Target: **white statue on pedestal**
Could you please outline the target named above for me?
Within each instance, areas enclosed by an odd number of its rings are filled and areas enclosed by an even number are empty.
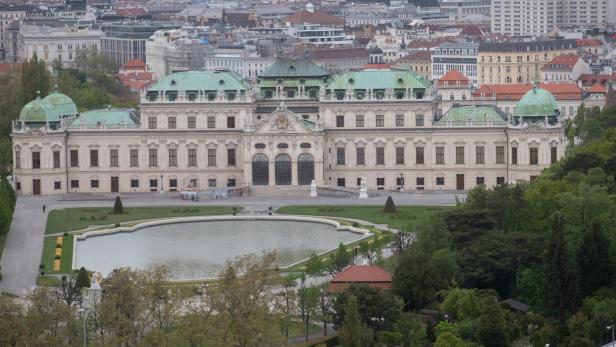
[[[364,176],[361,180],[360,187],[359,198],[362,199],[368,198],[367,187],[367,185],[365,177]]]
[[[92,281],[90,289],[96,289],[100,290],[101,288],[102,274],[99,272],[95,272],[92,277]]]
[[[315,181],[314,178],[311,182],[310,187],[310,197],[317,197],[317,186]]]

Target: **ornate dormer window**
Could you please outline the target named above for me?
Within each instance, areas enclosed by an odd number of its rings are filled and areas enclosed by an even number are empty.
[[[176,80],[171,80],[170,83],[171,86],[176,86],[177,84]]]
[[[219,81],[219,85],[224,85],[225,83],[226,82],[222,79],[220,80]]]

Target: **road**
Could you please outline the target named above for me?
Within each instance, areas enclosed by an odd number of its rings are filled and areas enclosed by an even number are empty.
[[[0,263],[3,278],[0,282],[0,291],[16,295],[23,296],[35,286],[41,256],[46,222],[49,211],[56,209],[76,207],[96,207],[107,206],[112,207],[115,194],[68,194],[60,196],[35,196],[18,197],[12,224],[6,240]],[[387,195],[365,199],[332,197],[322,197],[312,198],[299,196],[295,197],[285,196],[253,196],[220,200],[213,200],[205,199],[209,195],[204,194],[200,201],[180,200],[178,193],[146,193],[132,194],[120,194],[124,206],[144,206],[199,205],[203,206],[212,205],[237,206],[243,207],[248,210],[267,210],[270,206],[275,209],[282,206],[293,205],[384,205]],[[464,198],[466,194],[442,193],[391,193],[396,205],[417,205],[440,206],[455,205],[456,197]],[[47,207],[43,213],[43,205]]]

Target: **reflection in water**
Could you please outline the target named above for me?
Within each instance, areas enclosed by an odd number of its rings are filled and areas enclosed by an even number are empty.
[[[318,253],[335,247],[341,242],[345,243],[359,239],[362,235],[345,232],[336,232],[335,227],[324,224],[307,222],[263,220],[234,221],[213,221],[178,223],[149,227],[132,232],[91,237],[77,242],[76,253],[76,266],[98,271],[106,274],[115,268],[122,267],[146,268],[165,264],[169,268],[171,277],[178,280],[216,277],[226,261],[245,254],[259,254],[268,250],[276,250],[280,258],[280,266],[285,266],[306,258],[314,251]]]

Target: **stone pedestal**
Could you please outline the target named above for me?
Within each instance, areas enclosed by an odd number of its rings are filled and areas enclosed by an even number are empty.
[[[314,178],[311,182],[310,189],[310,198],[317,197],[317,186],[315,181]]]

